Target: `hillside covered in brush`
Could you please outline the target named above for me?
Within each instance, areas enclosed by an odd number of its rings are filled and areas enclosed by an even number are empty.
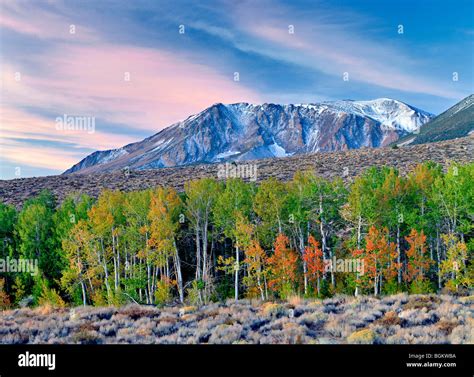
[[[474,320],[470,314],[473,297],[455,297],[448,295],[413,295],[400,294],[381,298],[340,296],[324,299],[302,299],[294,296],[285,302],[262,302],[247,299],[208,304],[200,307],[190,306],[157,308],[133,304],[122,307],[102,307],[60,308],[42,307],[34,309],[24,308],[0,312],[1,343],[6,344],[314,344],[470,344],[474,342],[472,328]]]
[[[317,175],[327,179],[340,178],[347,183],[373,165],[396,167],[402,174],[406,174],[418,163],[431,161],[446,167],[451,160],[462,164],[474,161],[474,140],[471,136],[461,139],[395,148],[390,147],[380,148],[366,148],[354,150],[323,153],[311,153],[281,158],[273,158],[242,162],[244,166],[248,164],[256,168],[256,183],[271,177],[284,181],[290,180],[298,170],[304,171],[311,170]],[[170,186],[180,192],[184,190],[184,185],[187,180],[203,178],[218,178],[218,171],[226,164],[198,164],[189,166],[135,171],[127,169],[110,173],[82,174],[74,174],[6,180],[0,180],[0,199],[3,203],[21,207],[24,202],[38,194],[43,190],[49,190],[60,204],[71,193],[85,194],[97,198],[103,189],[118,189],[123,191],[142,190],[160,185]]]

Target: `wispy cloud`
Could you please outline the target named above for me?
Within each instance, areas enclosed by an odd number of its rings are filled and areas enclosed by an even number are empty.
[[[49,68],[47,74],[37,75],[24,71],[20,82],[14,81],[14,69],[3,71],[6,97],[11,99],[15,105],[35,104],[59,114],[67,113],[100,116],[109,122],[124,123],[136,127],[153,131],[175,122],[216,102],[233,102],[243,100],[258,100],[258,95],[233,80],[232,72],[226,77],[216,73],[208,67],[194,63],[166,51],[129,46],[105,44],[92,46],[74,46],[60,45],[54,52],[47,55],[34,57],[37,63]]]
[[[90,28],[86,26],[76,18],[63,14],[58,14],[54,13],[59,2],[49,1],[40,1],[34,4],[30,2],[22,0],[17,1],[7,0],[2,2],[0,16],[0,27],[18,33],[39,39],[50,40],[64,40],[70,42],[93,42],[98,40],[96,33]]]
[[[273,1],[245,2],[230,5],[226,13],[230,17],[237,32],[200,22],[193,23],[193,26],[231,42],[239,49],[264,55],[270,58],[285,61],[334,76],[342,80],[344,72],[349,73],[349,79],[390,89],[458,99],[467,93],[451,88],[448,76],[445,80],[434,80],[426,76],[426,66],[429,62],[421,58],[415,59],[398,47],[395,38],[404,38],[397,35],[397,25],[390,25],[393,31],[392,38],[383,42],[366,36],[372,20],[363,15],[339,9],[335,11],[330,8],[316,6],[313,12],[299,12],[279,2]],[[293,33],[289,32],[291,26]]]

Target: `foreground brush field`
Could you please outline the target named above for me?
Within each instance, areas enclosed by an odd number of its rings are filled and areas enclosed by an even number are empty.
[[[0,343],[15,344],[111,344],[115,343],[170,344],[342,344],[470,344],[474,343],[473,310],[474,296],[456,297],[445,295],[413,295],[399,294],[382,298],[338,296],[323,300],[307,300],[296,298],[281,303],[243,300],[238,302],[214,303],[198,308],[191,306],[158,308],[150,306],[131,305],[120,307],[82,307],[71,309],[56,309],[46,306],[33,309],[25,308],[0,312]]]

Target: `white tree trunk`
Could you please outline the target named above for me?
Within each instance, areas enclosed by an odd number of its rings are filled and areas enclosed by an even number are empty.
[[[86,306],[86,294],[85,285],[83,280],[81,280],[81,284],[83,300],[83,306]]]
[[[239,293],[239,261],[239,250],[238,246],[235,247],[236,255],[235,276],[235,301],[238,301]]]
[[[178,290],[180,301],[182,304],[184,301],[183,282],[181,269],[180,260],[176,243],[175,239],[173,242],[174,243],[175,253],[175,267],[177,278]]]
[[[401,259],[400,240],[400,226],[398,222],[397,223],[397,262],[399,267],[398,268],[398,284],[400,285],[402,282],[402,270],[400,267]]]

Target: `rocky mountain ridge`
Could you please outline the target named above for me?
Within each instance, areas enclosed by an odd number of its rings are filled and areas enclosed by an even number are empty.
[[[350,100],[294,105],[265,104],[259,105],[244,103],[226,105],[218,103],[139,142],[130,144],[118,149],[94,152],[69,169],[64,173],[100,173],[116,171],[126,167],[132,170],[141,170],[227,161],[242,161],[275,157],[283,157],[314,152],[327,152],[385,146],[414,131],[430,120],[433,115],[399,101],[385,98],[368,101],[354,101]]]

